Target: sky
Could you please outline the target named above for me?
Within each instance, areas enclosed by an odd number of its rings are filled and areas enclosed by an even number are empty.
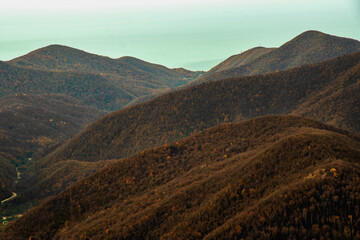
[[[53,44],[62,44],[96,54],[117,58],[124,56],[133,56],[147,61],[164,65],[171,68],[184,67],[193,70],[207,70],[232,55],[240,53],[256,46],[271,47],[278,47],[303,32],[309,30],[317,30],[330,34],[360,40],[360,0],[197,0],[63,0],[59,1],[39,0],[1,0],[0,9],[0,60],[6,61],[25,54],[36,49]]]

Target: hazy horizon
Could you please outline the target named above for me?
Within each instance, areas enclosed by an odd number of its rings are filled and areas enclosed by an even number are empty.
[[[336,1],[332,0],[304,1],[261,0],[245,1],[224,0],[220,2],[216,0],[209,1],[199,0],[172,1],[156,0],[151,1],[139,0],[134,0],[130,2],[110,0],[104,0],[100,2],[90,1],[73,1],[49,2],[42,0],[37,0],[29,2],[22,0],[17,0],[2,4],[0,11],[0,60],[9,60],[45,46],[53,44],[61,44],[80,49],[92,53],[117,58],[124,56],[131,56],[170,67],[183,67],[193,70],[206,70],[232,55],[237,54],[257,46],[270,47],[278,47],[292,38],[307,30],[316,30],[333,35],[360,40],[360,3],[355,0]]]

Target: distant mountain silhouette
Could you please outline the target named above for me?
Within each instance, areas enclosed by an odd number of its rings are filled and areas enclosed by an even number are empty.
[[[359,176],[360,136],[313,120],[290,116],[268,116],[247,121],[220,125],[178,142],[147,150],[135,156],[123,159],[72,186],[57,196],[47,199],[0,233],[1,239],[139,239],[311,239],[315,238],[340,239],[360,237],[359,216],[360,199]]]
[[[92,54],[76,49],[60,45],[52,45],[33,51],[28,54],[12,60],[9,63],[23,68],[67,72],[71,71],[83,73],[94,74],[99,78],[99,82],[105,82],[100,79],[107,79],[108,84],[112,84],[116,88],[120,90],[124,96],[122,100],[121,96],[114,95],[114,97],[121,105],[115,106],[110,110],[118,109],[129,101],[141,96],[182,85],[198,77],[203,72],[194,72],[183,69],[170,69],[160,65],[150,63],[131,57],[124,57],[117,59]]]
[[[317,31],[308,31],[301,34],[278,48],[273,49],[259,48],[255,48],[238,55],[231,57],[218,65],[205,74],[189,84],[191,85],[214,80],[220,80],[225,78],[234,77],[256,75],[280,71],[313,63],[322,62],[336,57],[340,57],[348,54],[355,53],[360,51],[360,42],[356,40],[333,36]]]

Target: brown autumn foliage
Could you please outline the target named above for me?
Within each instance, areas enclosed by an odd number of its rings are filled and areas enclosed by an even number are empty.
[[[52,169],[51,164],[66,160],[74,160],[90,162],[102,160],[127,157],[152,147],[185,138],[200,131],[225,122],[234,122],[268,114],[300,114],[351,130],[360,131],[359,118],[360,114],[358,104],[360,95],[355,92],[359,85],[360,69],[360,54],[353,54],[323,63],[311,65],[278,73],[259,76],[229,79],[207,83],[176,92],[164,95],[148,102],[134,106],[128,107],[108,115],[93,124],[66,143],[39,161],[29,173],[23,187],[33,196],[44,197],[41,192],[45,187],[49,189],[45,192],[57,194],[60,189],[53,186],[46,181],[61,183],[66,176],[56,179],[48,179],[50,173],[45,170],[39,174],[41,169]],[[336,101],[336,96],[342,96],[341,102]],[[322,109],[314,114],[315,107]],[[348,91],[353,94],[343,94]]]
[[[360,51],[360,42],[356,40],[333,36],[317,31],[308,31],[301,34],[278,48],[257,48],[251,49],[241,54],[232,56],[209,71],[195,81],[189,83],[190,85],[199,84],[199,83],[233,77],[257,75],[280,71],[309,64],[321,62]]]
[[[69,185],[106,165],[106,161],[96,162],[101,159],[118,158],[131,155],[153,146],[182,138],[223,122],[236,121],[271,113],[290,113],[303,115],[349,129],[359,131],[359,102],[358,87],[359,66],[357,57],[347,57],[322,64],[293,70],[289,72],[242,79],[227,79],[225,84],[205,85],[205,91],[198,88],[160,97],[160,109],[152,112],[159,100],[147,104],[124,110],[122,117],[112,117],[110,122],[103,119],[93,133],[81,142],[77,141],[73,148],[63,147],[59,151],[68,151],[66,158],[45,159],[35,172],[35,176],[30,176],[25,180],[32,179],[27,184],[38,184],[32,189],[34,194],[44,196],[55,194]],[[190,78],[195,78],[199,74],[180,69],[172,71],[163,67],[149,64],[140,60],[128,57],[117,60],[93,56],[83,52],[61,46],[51,46],[10,62],[12,65],[23,66],[14,71],[10,65],[5,67],[1,71],[10,85],[3,88],[5,92],[9,90],[16,93],[28,92],[61,92],[78,98],[85,103],[94,105],[100,108],[113,109],[126,104],[133,99],[134,93],[129,91],[134,78],[142,82],[146,79],[165,78],[173,77],[173,87],[189,80],[181,74],[188,74]],[[323,42],[317,39],[316,47],[308,51],[311,55],[298,56],[294,64],[303,64],[317,56],[321,58],[333,57],[336,55],[313,55],[317,48],[320,53],[335,52],[322,47]],[[157,91],[166,85],[162,83],[150,80],[140,94]],[[40,136],[28,141],[47,148],[53,139],[45,136]],[[348,40],[343,40],[341,54],[354,50]],[[113,80],[123,83],[119,96],[111,97],[120,89],[111,84]],[[244,58],[244,65],[264,54]],[[295,49],[289,42],[286,47],[298,55],[301,48]],[[105,86],[100,86],[95,77],[100,77]],[[127,97],[123,102],[118,102],[123,92]],[[25,82],[17,81],[25,71]],[[55,81],[53,83],[44,81],[41,76]],[[272,96],[277,90],[281,89],[279,96]],[[124,75],[124,69],[132,69],[133,73],[128,72]],[[29,81],[35,82],[36,87],[29,85]],[[301,40],[297,45],[304,47]],[[56,88],[58,83],[65,87]],[[333,47],[339,43],[330,42]],[[233,82],[240,81],[240,86]],[[267,81],[275,86],[268,86]],[[133,113],[127,118],[126,113]],[[18,152],[19,148],[10,151]],[[5,172],[0,170],[0,176]],[[128,81],[122,78],[128,77]],[[15,87],[11,88],[13,82]]]
[[[291,238],[300,239],[343,239],[360,237],[360,183],[359,178],[360,136],[308,119],[291,116],[268,116],[237,123],[229,123],[215,127],[183,140],[145,151],[133,157],[122,159],[110,166],[79,182],[57,196],[48,199],[14,223],[9,225],[0,235],[1,239],[193,239],[287,239]]]

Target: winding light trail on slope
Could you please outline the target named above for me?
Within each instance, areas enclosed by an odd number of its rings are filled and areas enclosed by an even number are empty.
[[[1,201],[1,205],[2,204],[6,202],[10,201],[17,197],[17,193],[13,192],[12,191],[12,196],[6,199]],[[17,177],[16,184],[20,178],[20,173],[17,167],[16,166]]]
[[[6,199],[2,201],[1,200],[1,204],[6,203],[4,202],[10,201],[18,196],[17,195],[15,192],[12,192],[12,196],[11,197]]]

